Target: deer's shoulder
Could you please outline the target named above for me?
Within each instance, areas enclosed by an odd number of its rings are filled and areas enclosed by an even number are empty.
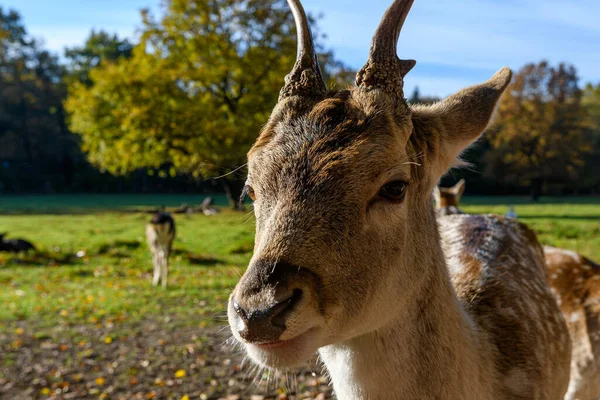
[[[543,370],[544,366],[570,354],[570,343],[562,315],[547,284],[548,280],[542,247],[539,243],[534,232],[525,225],[515,220],[491,215],[454,215],[439,218],[441,234],[450,275],[458,297],[466,311],[481,331],[485,332],[496,356],[495,364],[505,379],[503,391],[510,398],[511,393],[527,393],[530,389],[527,382],[535,382],[537,371]]]

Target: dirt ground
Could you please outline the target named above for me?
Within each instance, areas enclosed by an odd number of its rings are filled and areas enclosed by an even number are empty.
[[[31,333],[27,326],[16,328],[14,334],[0,333],[0,398],[9,400],[34,399],[229,399],[324,399],[332,397],[326,378],[318,374],[322,368],[314,360],[305,368],[282,377],[275,377],[267,371],[258,371],[248,361],[243,366],[243,357],[240,351],[227,344],[229,332],[227,328],[170,328],[166,331],[158,322],[145,322],[132,326],[121,326],[116,335],[113,329],[111,336],[94,326],[71,327],[68,334],[47,335]]]

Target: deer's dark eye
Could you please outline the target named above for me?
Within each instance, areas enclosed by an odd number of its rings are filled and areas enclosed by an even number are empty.
[[[380,190],[378,194],[380,198],[390,201],[399,203],[403,200],[405,195],[406,189],[406,182],[398,180],[389,182],[383,186]]]

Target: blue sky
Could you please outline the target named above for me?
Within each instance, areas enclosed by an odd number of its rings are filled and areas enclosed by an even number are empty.
[[[577,66],[582,82],[600,82],[600,0],[417,0],[407,20],[399,42],[399,53],[402,58],[417,59],[417,65],[405,80],[407,96],[417,84],[422,94],[446,96],[468,85],[483,81],[505,64],[516,70],[528,62],[546,59],[554,63],[569,61]],[[140,24],[139,9],[145,7],[158,10],[159,0],[0,0],[0,6],[17,9],[22,15],[29,32],[45,41],[47,48],[60,53],[64,47],[82,43],[92,28],[100,28],[133,38]],[[327,45],[335,50],[337,57],[358,69],[366,59],[371,36],[390,0],[303,0],[306,9],[316,14],[323,13],[324,17],[320,22],[321,30],[328,35]]]

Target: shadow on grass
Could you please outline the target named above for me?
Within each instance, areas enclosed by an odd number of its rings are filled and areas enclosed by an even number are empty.
[[[113,255],[117,251],[125,249],[130,251],[138,249],[141,245],[141,242],[134,240],[117,240],[112,242],[103,244],[98,250],[96,254],[103,255]]]
[[[62,266],[67,266],[82,265],[82,260],[72,253],[64,253],[52,252],[41,250],[36,251],[30,251],[26,253],[0,253],[0,267],[15,266],[21,266],[44,267],[61,265]]]
[[[174,248],[171,255],[181,257],[186,260],[192,265],[213,266],[218,264],[223,261],[214,257],[201,254],[192,253],[184,249]]]

